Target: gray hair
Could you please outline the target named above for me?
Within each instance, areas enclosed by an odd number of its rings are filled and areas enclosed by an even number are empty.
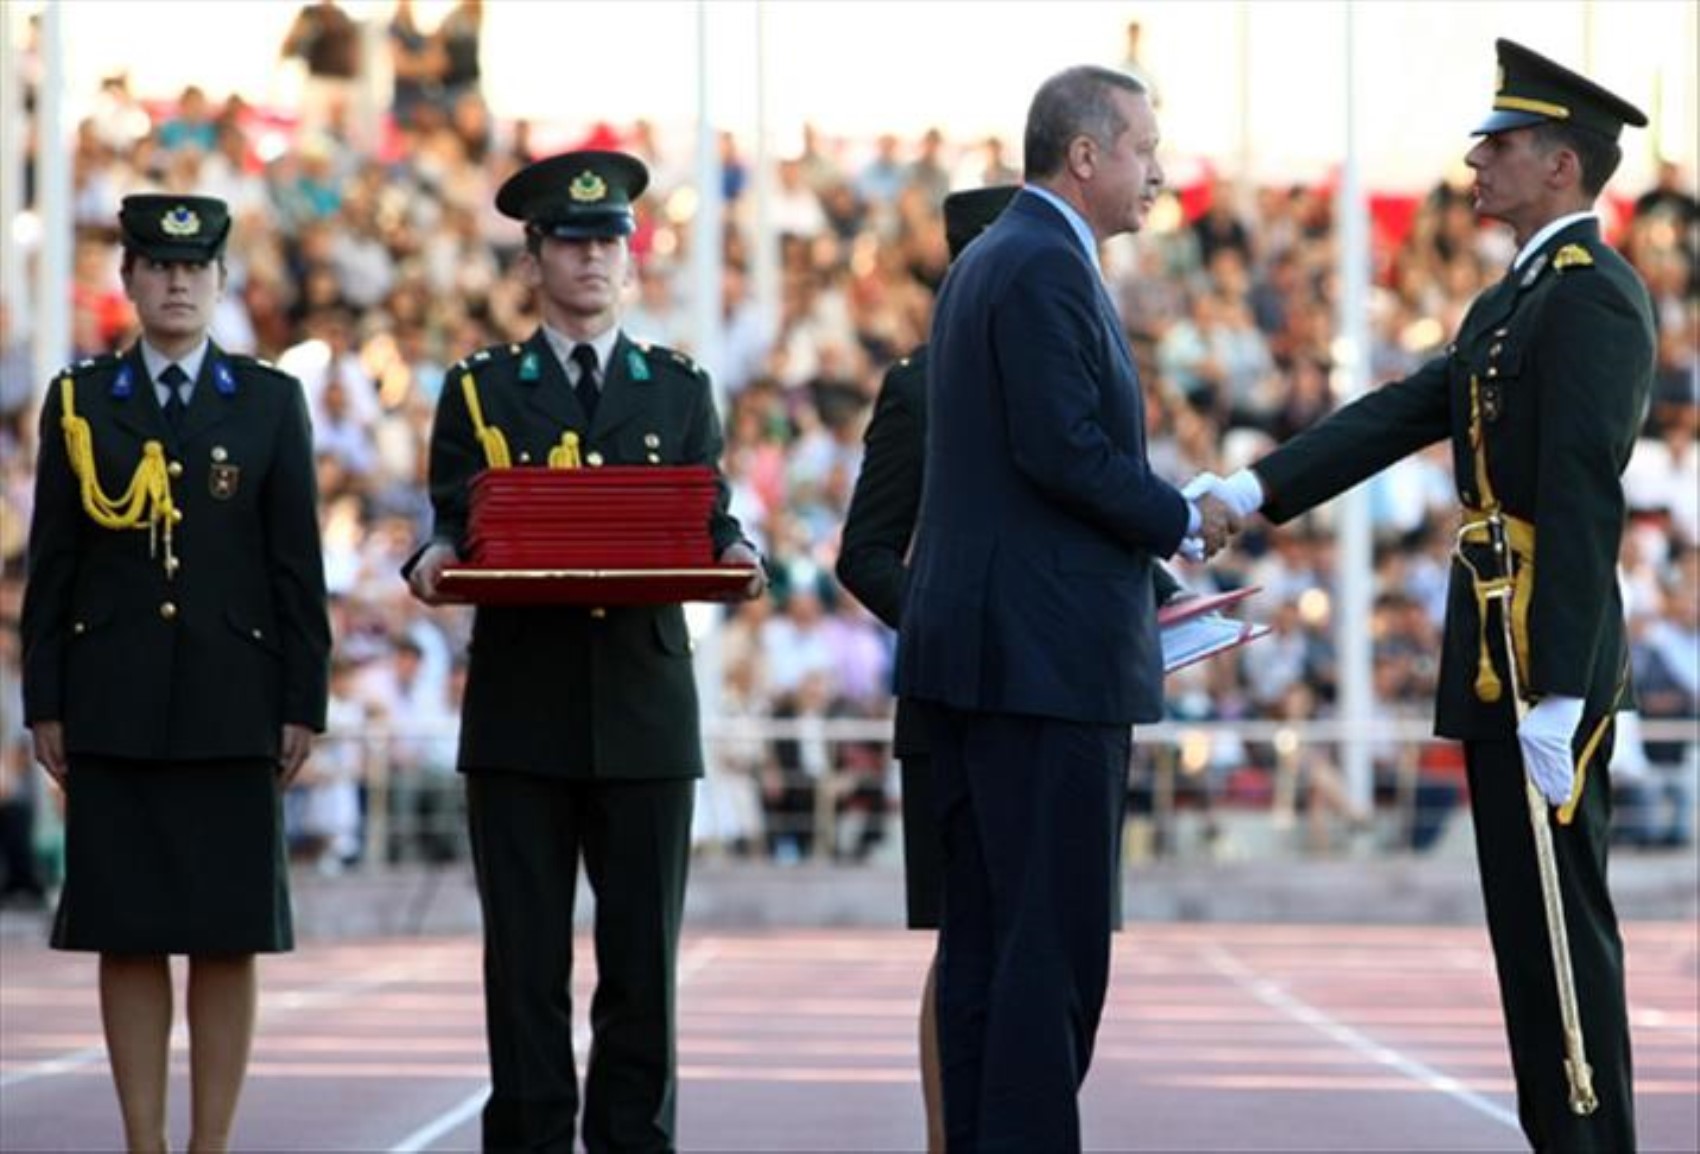
[[[1070,140],[1084,134],[1106,149],[1128,126],[1110,97],[1116,89],[1142,96],[1150,91],[1145,83],[1131,74],[1099,66],[1083,65],[1067,69],[1046,80],[1036,92],[1029,109],[1024,137],[1024,168],[1027,181],[1054,175],[1062,169]]]

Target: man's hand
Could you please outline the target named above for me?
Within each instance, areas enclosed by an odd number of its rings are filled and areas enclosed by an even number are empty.
[[[308,757],[314,735],[308,727],[287,723],[282,727],[281,745],[279,757],[279,776],[282,784],[287,787],[292,784]]]
[[[57,721],[41,721],[32,726],[34,754],[36,760],[60,787],[64,788],[68,765],[66,756],[62,723]]]
[[[1570,800],[1575,777],[1572,742],[1583,715],[1585,702],[1580,698],[1552,696],[1544,698],[1529,711],[1518,726],[1518,738],[1526,771],[1550,805],[1561,806]]]
[[[1261,483],[1252,469],[1240,469],[1225,479],[1207,471],[1197,475],[1182,488],[1182,494],[1190,499],[1196,499],[1206,494],[1212,494],[1224,502],[1242,521],[1260,510],[1266,498]]]
[[[1205,559],[1210,558],[1226,546],[1231,536],[1239,532],[1242,524],[1242,517],[1215,494],[1211,493],[1197,498],[1193,504],[1200,514],[1200,525],[1198,535],[1202,543]]]
[[[444,542],[439,542],[431,545],[424,551],[409,576],[409,588],[414,597],[428,605],[439,605],[448,603],[449,599],[439,595],[437,586],[443,570],[460,559],[454,547]]]
[[[727,546],[718,557],[718,563],[722,565],[752,565],[755,571],[743,592],[743,600],[753,600],[763,595],[768,585],[766,572],[758,553],[747,543],[740,541]]]

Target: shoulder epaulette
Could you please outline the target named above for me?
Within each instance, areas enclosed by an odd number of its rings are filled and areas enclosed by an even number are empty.
[[[106,353],[74,362],[65,366],[54,375],[56,379],[69,375],[75,377],[81,376],[101,368],[109,367],[122,359],[117,353]]]
[[[523,347],[520,343],[504,343],[487,346],[474,352],[454,364],[449,371],[451,375],[469,371],[475,372],[480,369],[505,360],[510,360],[520,355]]]
[[[270,361],[247,354],[233,353],[223,353],[223,358],[242,368],[258,369],[269,375],[275,376],[292,381],[296,380],[291,374]]]
[[[663,365],[679,368],[693,376],[707,380],[707,371],[686,354],[666,346],[643,341],[633,340],[633,345],[647,356],[655,358]]]
[[[1558,250],[1554,257],[1552,266],[1555,271],[1561,271],[1575,267],[1593,267],[1595,263],[1592,253],[1583,245],[1572,243],[1564,246]]]

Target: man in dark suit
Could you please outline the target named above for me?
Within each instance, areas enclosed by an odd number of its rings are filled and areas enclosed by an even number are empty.
[[[924,344],[887,370],[865,438],[865,451],[843,529],[837,574],[843,585],[890,628],[899,629],[907,570],[907,559],[920,505],[925,450],[927,349]],[[942,853],[933,803],[933,772],[927,744],[926,703],[899,697],[896,707],[893,748],[900,765],[907,922],[910,929],[938,929],[942,883]],[[927,970],[919,1019],[919,1046],[928,1149],[935,1154],[945,1148],[938,1051],[935,958]],[[951,262],[1006,208],[1019,186],[1000,186],[952,193],[942,204]],[[1160,606],[1181,593],[1183,587],[1160,565],[1153,572],[1156,599]]]
[[[928,372],[929,421],[924,484],[901,627],[898,692],[931,705],[929,724],[945,864],[937,994],[949,1148],[1066,1151],[1080,1147],[1077,1093],[1086,1073],[1107,984],[1113,899],[1132,723],[1161,718],[1162,669],[1153,586],[1154,557],[1172,555],[1190,533],[1212,551],[1224,542],[1233,520],[1214,497],[1195,505],[1151,472],[1146,457],[1143,398],[1133,359],[1097,267],[1097,242],[1139,228],[1162,182],[1155,117],[1144,85],[1123,73],[1083,66],[1048,79],[1033,99],[1026,128],[1026,187],[948,273],[935,311]]]
[[[485,930],[485,999],[493,1087],[482,1118],[486,1150],[571,1151],[580,1102],[573,1059],[570,983],[574,895],[581,856],[596,896],[597,987],[590,1013],[593,1037],[583,1100],[583,1141],[590,1151],[661,1151],[675,1148],[675,963],[687,872],[692,802],[703,759],[690,641],[681,606],[479,608],[474,622],[458,763],[467,780],[469,820]],[[678,352],[631,342],[618,328],[619,298],[629,273],[632,202],[648,182],[644,165],[626,154],[583,150],[539,161],[513,176],[498,192],[497,209],[526,223],[525,274],[538,297],[543,325],[526,343],[485,349],[450,369],[431,437],[430,485],[435,514],[434,539],[408,567],[410,586],[422,600],[435,603],[442,570],[467,551],[469,484],[492,461],[486,451],[498,429],[514,466],[542,465],[567,432],[579,436],[584,465],[719,465],[723,439],[707,374]],[[758,557],[727,510],[728,491],[721,481],[708,528],[721,563],[755,563]],[[746,595],[763,589],[759,568]]]
[[[1654,363],[1654,323],[1648,293],[1629,265],[1602,238],[1592,204],[1619,162],[1622,125],[1646,125],[1646,116],[1602,87],[1513,42],[1500,40],[1498,92],[1466,161],[1475,170],[1477,211],[1512,226],[1520,252],[1506,277],[1477,298],[1448,350],[1405,379],[1378,388],[1226,481],[1204,480],[1246,516],[1258,510],[1278,524],[1298,515],[1429,444],[1450,438],[1466,528],[1452,576],[1437,704],[1437,733],[1464,741],[1480,872],[1525,1133],[1535,1150],[1632,1151],[1635,1141],[1621,943],[1606,879],[1612,716],[1629,703],[1628,654],[1616,566],[1626,507],[1620,480],[1646,413]],[[1566,1054],[1524,775],[1558,811],[1549,817],[1585,1046],[1600,1107],[1589,1116],[1572,1112],[1564,1066]],[[1486,528],[1495,517],[1504,524],[1516,568],[1510,603],[1518,679],[1532,708],[1518,720],[1499,619],[1471,567],[1491,582],[1496,564]]]
[[[130,1149],[165,1149],[172,997],[169,956],[187,954],[193,1100],[192,1149],[226,1149],[253,1035],[257,982],[254,953],[289,950],[293,943],[279,797],[325,726],[330,644],[309,420],[300,384],[267,364],[220,349],[207,335],[226,280],[223,252],[231,224],[226,204],[210,197],[143,195],[125,198],[119,218],[123,283],[141,322],[141,338],[130,351],[83,361],[57,375],[44,402],[23,614],[24,708],[39,762],[67,792],[66,880],[52,933],[56,949],[99,951],[102,1018]]]

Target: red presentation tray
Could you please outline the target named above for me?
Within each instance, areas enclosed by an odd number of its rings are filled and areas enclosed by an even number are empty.
[[[454,567],[444,569],[438,588],[449,597],[480,605],[566,605],[611,606],[729,600],[739,598],[756,570],[748,565],[702,567],[601,569]]]

